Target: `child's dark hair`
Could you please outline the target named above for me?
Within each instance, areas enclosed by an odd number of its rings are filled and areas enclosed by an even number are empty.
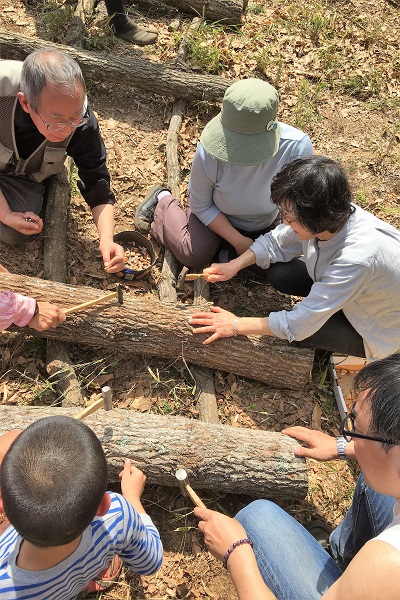
[[[17,437],[4,457],[1,467],[1,489],[5,512],[12,525],[23,538],[35,545],[45,547],[64,545],[78,538],[94,518],[107,487],[108,477],[107,464],[101,444],[92,430],[80,421],[67,416],[44,417],[32,424]]]
[[[343,226],[354,209],[351,205],[351,190],[343,169],[332,159],[322,156],[313,156],[305,158],[300,158],[286,165],[274,178],[271,185],[271,198],[274,203],[289,211],[293,219],[310,232],[316,234],[326,231],[334,233]]]

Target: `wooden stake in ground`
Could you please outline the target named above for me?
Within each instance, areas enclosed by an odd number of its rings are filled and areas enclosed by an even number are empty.
[[[175,101],[173,105],[173,112],[168,131],[166,147],[167,170],[168,182],[174,196],[180,199],[180,183],[181,175],[178,154],[178,135],[182,124],[183,114],[186,104],[184,100],[180,99]],[[199,418],[206,422],[219,423],[212,370],[205,367],[190,367],[195,380],[198,393],[197,400],[197,407],[199,411]],[[177,263],[169,249],[166,248],[163,269],[166,263],[163,287],[160,291],[160,299],[176,300]],[[209,292],[208,285],[197,285],[194,289],[194,303],[198,306],[209,300]],[[177,55],[181,62],[185,62],[187,51],[187,37],[183,36]],[[186,35],[195,35],[201,23],[201,19],[194,18]],[[174,273],[171,272],[170,265],[174,265]],[[169,283],[169,289],[166,288],[166,283]]]
[[[66,283],[66,239],[67,221],[70,192],[70,174],[72,166],[72,159],[68,158],[63,170],[50,178],[47,184],[47,192],[46,211],[44,227],[44,275],[47,279]],[[46,367],[51,382],[57,389],[60,395],[62,406],[79,406],[84,404],[79,382],[77,378],[71,358],[68,343],[58,339],[47,340]]]
[[[195,309],[189,306],[164,304],[154,298],[131,296],[125,300],[122,307],[118,304],[102,305],[99,309],[78,313],[56,328],[38,333],[32,330],[31,334],[53,339],[61,339],[91,346],[102,346],[128,353],[138,353],[176,359],[182,358],[188,363],[193,363],[259,380],[275,388],[301,389],[308,383],[313,360],[313,350],[294,346],[283,340],[267,336],[239,336],[221,339],[207,346],[202,345],[203,335],[194,335],[188,321]],[[103,295],[101,291],[85,287],[75,287],[24,276],[2,273],[0,281],[3,288],[68,307]]]
[[[149,482],[178,487],[175,472],[184,465],[193,488],[237,494],[248,494],[254,497],[267,498],[281,502],[285,500],[296,501],[303,499],[307,492],[307,472],[305,460],[295,456],[294,451],[298,445],[297,441],[280,433],[210,424],[175,416],[145,414],[114,408],[111,412],[98,411],[86,418],[85,423],[92,428],[102,443],[108,461],[110,481],[118,481],[124,458],[130,458],[135,465],[146,473]],[[9,429],[22,428],[42,417],[59,414],[73,416],[73,409],[18,406],[18,411],[12,406],[0,405],[0,435]],[[207,505],[206,492],[200,494]]]

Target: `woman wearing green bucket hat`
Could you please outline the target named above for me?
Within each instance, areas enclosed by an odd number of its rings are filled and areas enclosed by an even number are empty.
[[[221,112],[207,124],[201,136],[192,165],[189,187],[190,196],[187,208],[183,209],[178,200],[172,196],[170,190],[160,186],[153,186],[137,209],[135,217],[136,228],[143,233],[149,232],[160,244],[168,247],[181,263],[189,267],[200,268],[210,261],[224,244],[230,259],[245,252],[258,236],[274,228],[280,221],[278,208],[271,201],[270,185],[273,178],[282,167],[297,158],[314,154],[309,137],[298,129],[277,121],[278,93],[268,82],[253,78],[236,82],[227,89],[223,99]]]

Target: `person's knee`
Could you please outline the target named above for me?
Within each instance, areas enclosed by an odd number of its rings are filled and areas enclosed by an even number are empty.
[[[246,530],[251,529],[253,525],[257,527],[259,526],[261,520],[270,520],[279,508],[276,504],[268,500],[257,500],[254,501],[238,512],[235,518],[241,523]]]
[[[34,236],[28,236],[23,234],[16,230],[6,226],[2,226],[4,227],[0,227],[0,241],[8,245],[13,246],[17,246],[25,244],[32,240]]]

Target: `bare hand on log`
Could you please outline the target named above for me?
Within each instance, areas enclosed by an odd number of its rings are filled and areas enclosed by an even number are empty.
[[[201,520],[198,526],[204,535],[204,540],[209,550],[214,557],[222,561],[227,550],[231,547],[234,542],[247,537],[246,531],[243,527],[237,520],[215,511],[204,508],[195,507],[194,514]],[[247,551],[252,551],[249,545]]]
[[[291,427],[285,428],[281,433],[292,437],[300,441],[307,443],[309,447],[298,446],[295,450],[295,456],[311,458],[321,461],[333,460],[338,458],[338,454],[336,442],[336,438],[320,431],[298,426]],[[350,457],[354,457],[354,444],[351,442],[346,445],[346,454]]]
[[[211,306],[210,308],[211,312],[204,312],[194,313],[189,320],[189,325],[197,325],[201,326],[193,330],[193,334],[204,333],[211,333],[212,335],[202,342],[205,345],[209,344],[221,337],[231,337],[235,335],[234,324],[236,317],[233,313],[216,306]]]
[[[39,216],[32,212],[23,212],[25,213],[9,211],[2,219],[2,223],[6,225],[25,235],[33,235],[37,234],[41,232],[43,228],[43,220]]]
[[[37,303],[39,311],[38,314],[33,317],[28,323],[28,326],[38,331],[43,331],[48,329],[57,327],[61,323],[65,321],[66,317],[64,313],[61,308],[54,304],[47,302],[39,302]]]

